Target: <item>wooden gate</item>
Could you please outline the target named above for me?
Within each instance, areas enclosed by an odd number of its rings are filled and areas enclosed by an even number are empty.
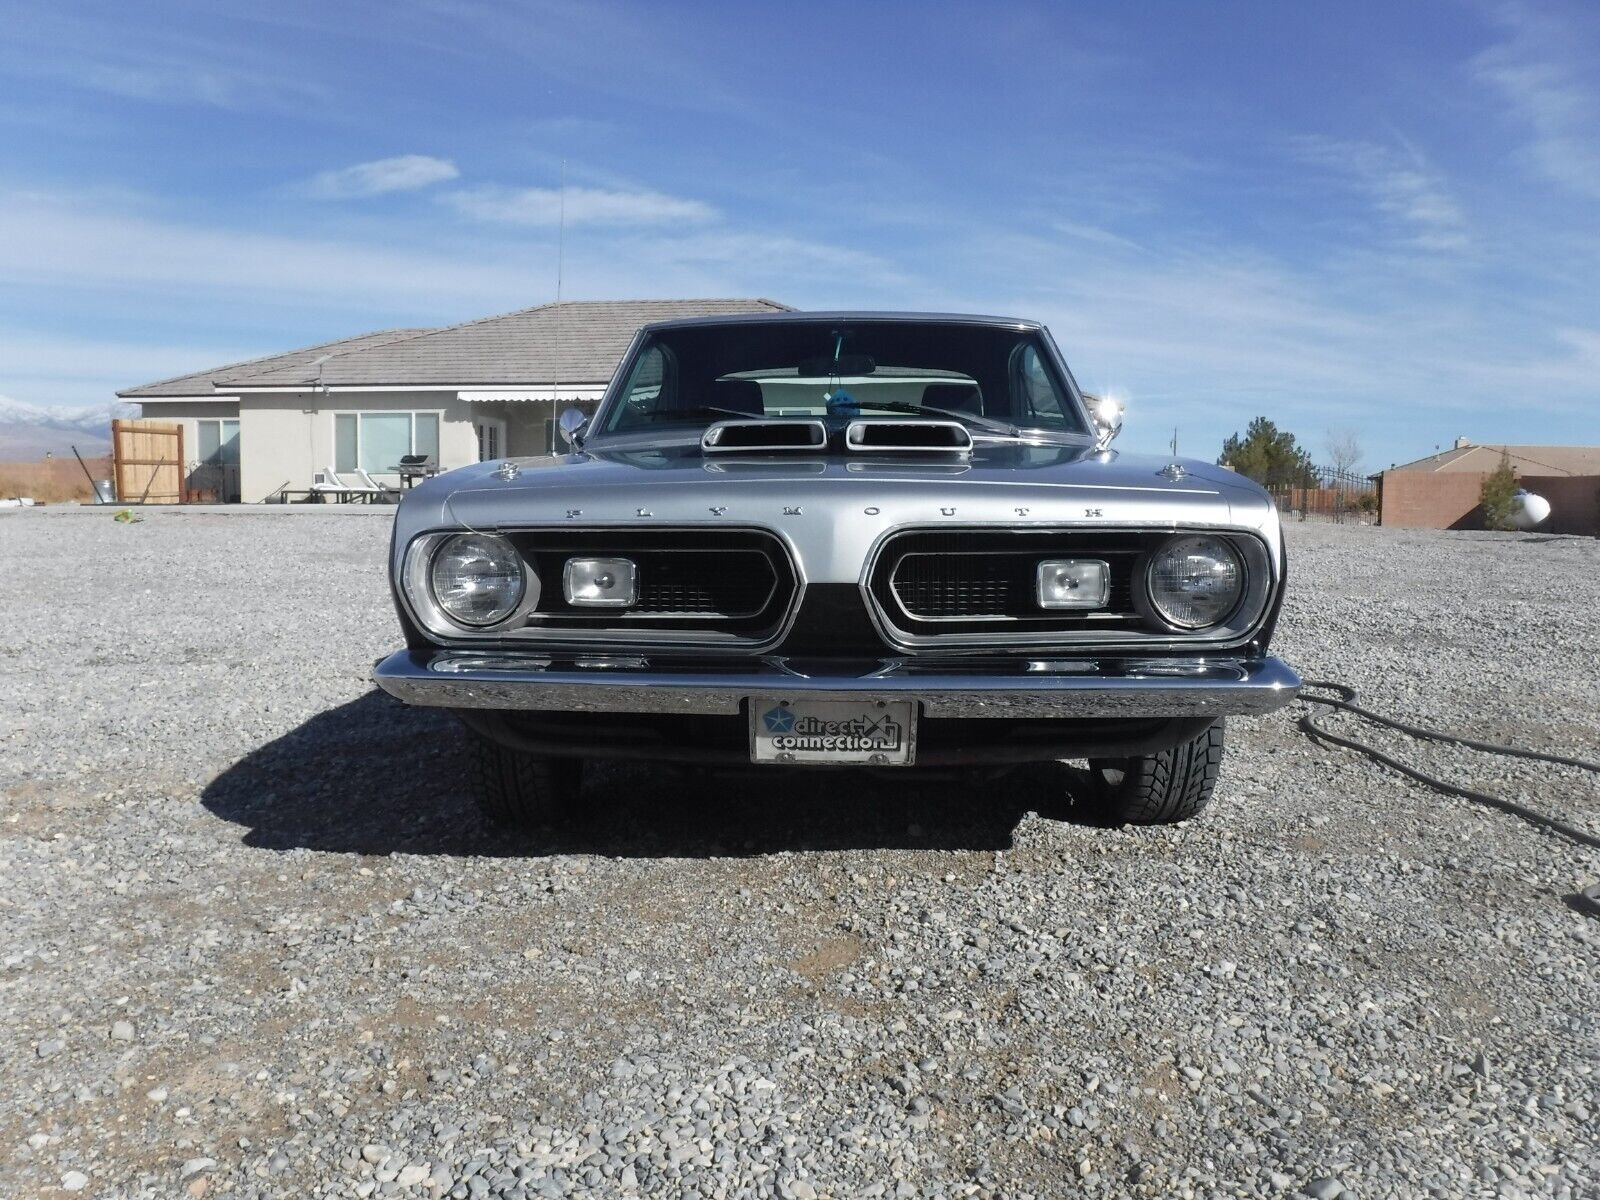
[[[139,419],[112,419],[115,488],[118,501],[125,503],[175,504],[186,502],[184,441],[182,426],[174,423]]]

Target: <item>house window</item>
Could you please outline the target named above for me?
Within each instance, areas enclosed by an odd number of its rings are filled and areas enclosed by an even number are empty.
[[[239,421],[235,419],[202,419],[197,422],[199,463],[208,466],[237,466],[239,462]]]
[[[360,469],[372,474],[395,472],[402,455],[425,454],[437,462],[439,453],[440,414],[436,412],[390,412],[334,413],[334,471],[348,472]]]

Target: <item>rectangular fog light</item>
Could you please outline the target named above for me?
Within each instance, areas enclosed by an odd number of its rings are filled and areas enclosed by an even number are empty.
[[[1063,559],[1042,561],[1038,564],[1036,596],[1039,607],[1046,609],[1099,609],[1106,606],[1109,589],[1109,570],[1106,561]]]
[[[633,606],[637,600],[637,570],[634,561],[623,558],[573,558],[566,561],[563,576],[565,598],[568,604],[577,607],[604,607],[623,608]]]

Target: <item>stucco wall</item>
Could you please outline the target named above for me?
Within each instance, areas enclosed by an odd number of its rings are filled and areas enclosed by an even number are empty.
[[[203,418],[235,418],[239,416],[239,405],[237,401],[148,401],[140,402],[141,417],[183,425],[185,454],[192,459],[197,458],[199,443],[196,422]]]
[[[412,411],[440,413],[440,468],[445,471],[477,461],[477,447],[470,408],[454,391],[440,392],[283,393],[245,394],[240,403],[241,491],[244,502],[260,502],[286,485],[293,490],[308,489],[316,474],[334,466],[334,414],[340,412]],[[374,473],[379,481],[396,484],[396,476]]]

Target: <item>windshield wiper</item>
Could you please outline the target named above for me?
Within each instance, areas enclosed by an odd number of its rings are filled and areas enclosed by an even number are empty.
[[[639,414],[639,419],[652,420],[663,417],[710,417],[714,416],[737,419],[752,420],[766,420],[765,414],[757,414],[713,406],[693,406],[684,408],[653,410]]]
[[[874,409],[916,415],[938,415],[1006,434],[1013,437],[1021,437],[1021,431],[1010,423],[981,415],[902,401],[866,401],[860,407],[866,409]]]

